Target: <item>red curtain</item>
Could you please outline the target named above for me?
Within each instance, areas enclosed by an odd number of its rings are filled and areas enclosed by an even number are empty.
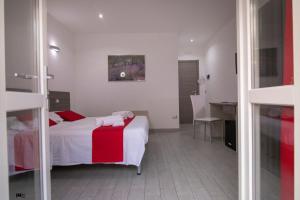
[[[281,125],[280,148],[280,167],[281,189],[281,200],[294,200],[294,116],[292,108],[284,108],[282,111]],[[293,67],[294,66],[293,59],[293,24],[292,16],[293,18],[292,7],[292,0],[285,0],[285,10],[284,33],[284,62],[283,81],[283,85],[293,84],[293,76],[294,72]]]

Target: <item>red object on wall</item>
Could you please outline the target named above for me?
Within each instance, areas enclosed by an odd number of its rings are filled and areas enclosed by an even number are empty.
[[[282,108],[281,124],[280,147],[280,164],[281,196],[280,200],[294,200],[294,116],[292,108]],[[293,23],[292,0],[285,0],[285,11],[284,44],[284,58],[283,85],[288,85],[294,83],[293,77],[294,73],[293,52]]]

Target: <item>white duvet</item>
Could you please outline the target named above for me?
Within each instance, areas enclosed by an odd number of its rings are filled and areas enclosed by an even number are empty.
[[[52,165],[63,166],[82,164],[92,164],[92,132],[96,127],[97,129],[96,120],[93,116],[73,122],[66,122],[60,123],[54,126],[50,127],[50,143],[51,161]],[[139,166],[142,160],[145,150],[145,146],[148,141],[149,124],[146,116],[136,116],[124,129],[123,162],[117,163],[116,164],[132,165]]]

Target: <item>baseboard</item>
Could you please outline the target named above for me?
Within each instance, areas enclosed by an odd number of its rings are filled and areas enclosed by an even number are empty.
[[[177,128],[172,128],[170,129],[150,129],[150,133],[172,133],[177,132],[181,129]]]

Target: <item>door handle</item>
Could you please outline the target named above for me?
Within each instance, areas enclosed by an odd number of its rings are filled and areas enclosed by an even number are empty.
[[[53,78],[56,77],[52,74],[47,74],[47,77],[45,77],[49,80],[55,79]]]
[[[33,75],[25,74],[14,73],[14,77],[24,79],[30,80],[32,79],[36,79],[39,77],[37,75]]]
[[[35,79],[39,78],[38,77],[37,75],[32,75],[24,74],[14,73],[14,77],[28,80]],[[47,77],[45,78],[49,79],[47,80],[54,79],[54,75],[52,74],[47,74]]]

